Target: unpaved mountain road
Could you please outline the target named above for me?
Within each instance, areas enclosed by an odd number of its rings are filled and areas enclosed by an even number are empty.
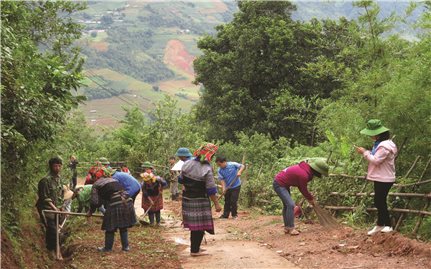
[[[167,229],[162,233],[165,239],[178,245],[178,252],[181,262],[181,267],[185,269],[212,268],[279,268],[294,269],[299,268],[281,256],[275,251],[269,249],[264,245],[252,240],[240,240],[236,233],[225,229],[219,224],[225,222],[222,220],[215,220],[216,235],[206,234],[202,244],[202,248],[206,249],[207,256],[190,257],[190,232],[182,228],[181,221],[181,216],[179,215],[181,202],[177,202],[167,201],[165,197],[164,209],[161,216],[164,220],[163,226]],[[141,216],[144,212],[141,206],[141,194],[139,194],[135,202],[136,215]]]
[[[290,236],[283,233],[282,216],[272,216],[262,215],[254,211],[241,211],[237,220],[222,220],[217,218],[219,214],[214,212],[215,222],[215,235],[207,235],[202,245],[210,255],[199,257],[190,257],[189,252],[189,231],[183,229],[181,225],[181,202],[174,202],[165,200],[164,224],[166,228],[163,233],[164,238],[183,246],[178,248],[182,268],[188,269],[201,268],[316,268],[324,269],[333,268],[353,269],[360,268],[408,268],[427,269],[431,268],[431,244],[410,239],[398,233],[386,234],[378,234],[370,237],[366,235],[366,230],[342,226],[338,229],[329,230],[318,224],[306,224],[298,220],[296,226],[302,233],[298,236]]]

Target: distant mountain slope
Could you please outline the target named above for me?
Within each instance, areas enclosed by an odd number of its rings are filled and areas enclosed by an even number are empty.
[[[154,103],[167,94],[179,100],[182,107],[187,111],[198,99],[199,86],[194,85],[193,61],[200,53],[196,45],[198,38],[204,34],[214,34],[216,26],[230,21],[238,8],[236,2],[215,0],[190,2],[186,1],[166,1],[160,2],[148,0],[149,1],[89,1],[87,10],[76,15],[76,19],[85,26],[84,34],[79,43],[82,47],[82,52],[87,58],[86,63],[87,75],[86,86],[82,87],[81,92],[87,95],[90,99],[86,104],[87,117],[93,124],[113,122],[125,115],[121,107],[136,104],[144,110],[152,109]],[[313,17],[320,18],[336,18],[340,17],[355,18],[359,15],[359,10],[353,7],[350,1],[293,1],[298,8],[293,17],[299,20],[307,20]],[[402,1],[388,2],[382,0],[382,16],[387,16],[393,11],[401,15],[409,3]],[[100,108],[116,99],[118,109],[105,109],[102,113]]]

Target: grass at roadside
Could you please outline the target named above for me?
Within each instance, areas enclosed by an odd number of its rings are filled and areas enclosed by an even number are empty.
[[[101,224],[101,219],[93,219],[90,223],[86,223],[85,218],[77,218],[69,223],[70,235],[66,244],[66,254],[69,255],[66,268],[81,268],[79,269],[101,268],[180,268],[180,262],[176,252],[175,244],[165,241],[160,234],[164,232],[164,228],[157,228],[145,226],[135,226],[129,230],[129,241],[131,250],[127,252],[122,251],[118,232],[116,235],[113,252],[109,253],[99,253],[96,248],[104,245],[104,232],[100,230]]]

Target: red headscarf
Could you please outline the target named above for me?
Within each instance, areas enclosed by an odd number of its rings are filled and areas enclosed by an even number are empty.
[[[200,158],[201,162],[202,162],[205,160],[209,162],[210,162],[213,155],[217,152],[218,148],[218,146],[211,143],[206,143],[208,144],[203,145],[195,151],[193,155]]]

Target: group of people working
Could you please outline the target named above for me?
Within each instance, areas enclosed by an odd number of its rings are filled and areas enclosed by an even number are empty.
[[[105,246],[98,249],[103,252],[112,251],[115,231],[119,230],[123,251],[129,250],[127,229],[137,223],[133,203],[141,189],[143,193],[142,207],[149,216],[150,222],[160,224],[160,211],[163,207],[163,187],[167,185],[164,179],[155,175],[153,165],[147,161],[142,165],[143,171],[140,175],[142,179],[142,184],[128,173],[110,169],[108,160],[102,157],[99,161],[103,167],[87,177],[88,183],[93,183],[77,189],[75,193],[80,205],[78,211],[86,208],[88,217],[92,215],[97,208],[104,208],[102,228],[105,232]],[[214,225],[211,207],[211,200],[217,213],[222,211],[217,194],[217,187],[211,162],[218,149],[217,145],[208,143],[195,150],[193,154],[186,148],[178,149],[176,155],[182,163],[180,168],[176,168],[175,158],[170,158],[171,180],[171,192],[173,201],[179,199],[178,183],[182,184],[182,215],[184,228],[190,229],[191,256],[207,255],[200,246],[205,232],[214,234]],[[371,150],[356,146],[356,151],[369,162],[367,179],[374,182],[374,202],[378,212],[377,225],[368,234],[392,231],[386,200],[389,191],[395,180],[395,167],[394,162],[397,152],[396,146],[390,138],[389,129],[383,126],[380,120],[370,120],[361,132],[373,139],[374,143]],[[311,205],[315,205],[315,197],[307,190],[307,184],[315,177],[328,176],[329,167],[325,160],[316,158],[286,168],[276,174],[273,183],[274,190],[283,203],[284,233],[291,235],[299,235],[294,225],[294,203],[291,196],[290,187],[297,187]],[[220,218],[224,219],[230,216],[235,220],[238,216],[238,202],[241,186],[241,175],[245,168],[243,164],[228,161],[219,155],[215,160],[218,170],[217,174],[222,186],[222,190],[225,197],[223,212]],[[60,176],[62,160],[56,156],[49,161],[50,174],[39,182],[39,198],[37,205],[39,212],[43,209],[49,209],[57,211],[64,209]],[[45,214],[44,223],[46,227],[46,243],[48,250],[55,250],[55,224],[52,218],[55,214]],[[89,205],[81,204],[81,201],[89,201]]]

